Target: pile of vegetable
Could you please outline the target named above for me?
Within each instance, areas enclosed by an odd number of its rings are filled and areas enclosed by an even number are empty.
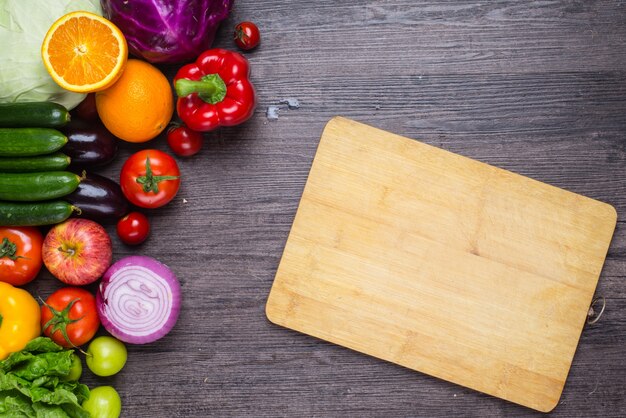
[[[121,398],[113,387],[106,385],[90,389],[81,382],[83,360],[92,374],[106,378],[122,371],[129,355],[125,344],[156,343],[175,327],[182,305],[181,287],[174,272],[153,257],[134,255],[114,261],[112,240],[107,230],[113,223],[119,239],[129,246],[145,242],[151,232],[148,212],[172,202],[181,185],[181,173],[176,158],[154,147],[142,147],[125,161],[116,180],[92,172],[114,161],[121,142],[145,143],[163,135],[174,155],[187,158],[201,151],[205,131],[242,124],[254,114],[257,96],[249,78],[250,68],[247,59],[238,52],[210,48],[218,26],[231,10],[233,0],[166,1],[67,0],[27,2],[7,0],[0,5],[0,44],[21,48],[17,55],[8,47],[0,51],[0,159],[0,416],[55,417],[118,417],[122,411]],[[241,22],[233,31],[233,43],[246,52],[260,43],[259,29],[251,22]],[[44,267],[61,285],[45,299],[20,288],[36,279]],[[179,69],[172,83],[152,63],[192,62]],[[82,286],[98,284],[95,293]],[[128,51],[140,59],[127,59]]]

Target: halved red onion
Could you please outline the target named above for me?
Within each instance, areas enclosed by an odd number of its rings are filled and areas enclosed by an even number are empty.
[[[145,256],[128,256],[111,265],[102,278],[96,297],[96,301],[101,323],[109,333],[121,341],[132,344],[143,344],[155,341],[166,335],[176,323],[181,307],[181,294],[180,285],[174,273],[166,266],[153,258]]]

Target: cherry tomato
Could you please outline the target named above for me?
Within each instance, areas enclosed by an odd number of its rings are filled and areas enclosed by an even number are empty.
[[[80,346],[90,341],[96,333],[100,325],[100,321],[98,316],[95,297],[85,289],[73,287],[66,287],[58,290],[49,296],[41,310],[41,323],[44,334],[63,347]]]
[[[117,233],[123,243],[130,245],[138,245],[146,240],[150,231],[150,225],[147,217],[141,213],[137,212],[131,212],[119,220],[117,224]]]
[[[183,156],[192,156],[199,152],[202,146],[203,138],[201,133],[191,129],[183,125],[181,126],[176,126],[169,129],[167,135],[167,141],[169,146],[176,155]]]
[[[20,286],[28,283],[36,277],[42,266],[42,251],[43,237],[41,233],[37,228],[31,227],[2,227],[0,230],[0,281],[2,281],[16,286]]]
[[[234,40],[236,44],[240,49],[245,50],[250,50],[255,48],[260,42],[260,32],[257,26],[253,22],[245,21],[240,23],[235,26],[234,36]]]
[[[124,344],[115,338],[110,336],[101,336],[94,339],[90,344],[87,350],[86,362],[89,369],[98,376],[111,376],[119,372],[125,366],[127,359],[127,350]]]
[[[97,112],[95,100],[95,93],[89,93],[86,97],[76,108],[71,111],[72,115],[84,120],[89,121],[95,121],[99,120],[99,116]]]
[[[92,418],[118,418],[121,413],[121,398],[115,389],[110,386],[102,386],[91,389],[89,398],[83,402],[82,407],[89,413]]]
[[[177,193],[180,185],[180,170],[175,160],[167,153],[154,149],[140,151],[130,156],[121,169],[120,178],[120,184],[123,193],[132,204],[144,208],[155,208],[163,206],[172,200]]]

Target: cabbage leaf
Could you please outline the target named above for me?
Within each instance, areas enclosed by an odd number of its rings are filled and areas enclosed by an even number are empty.
[[[58,103],[69,109],[73,108],[84,99],[85,95],[67,91],[56,84],[46,70],[41,57],[41,45],[48,30],[53,23],[63,15],[76,10],[83,10],[102,15],[102,11],[99,0],[0,0],[0,103],[11,102],[50,101]]]

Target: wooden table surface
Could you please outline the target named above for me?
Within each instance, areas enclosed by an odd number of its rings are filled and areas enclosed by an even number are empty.
[[[123,372],[112,378],[97,378],[86,371],[84,381],[90,385],[113,384],[122,395],[123,417],[290,416],[444,416],[526,416],[541,415],[528,409],[275,326],[265,318],[265,303],[324,124],[334,115],[342,115],[561,187],[615,205],[620,219],[596,293],[606,298],[606,311],[598,323],[585,328],[559,405],[551,415],[565,417],[626,416],[626,223],[621,219],[626,210],[626,2],[614,0],[483,1],[333,0],[238,0],[229,19],[221,26],[215,46],[232,48],[231,29],[240,20],[253,20],[262,30],[262,45],[248,55],[260,101],[252,119],[241,126],[208,134],[203,152],[193,158],[179,159],[183,180],[178,197],[166,207],[149,213],[153,234],[140,248],[122,246],[111,225],[115,260],[132,253],[153,256],[170,266],[181,279],[184,301],[179,322],[170,334],[154,344],[129,347],[129,361]],[[266,119],[266,108],[288,98],[298,98],[301,108],[290,110],[283,106],[276,121]],[[100,172],[116,179],[125,157],[141,147],[124,145],[117,160]],[[45,297],[61,285],[46,273],[31,287]],[[148,145],[167,150],[163,136]],[[176,67],[163,68],[171,76]]]

